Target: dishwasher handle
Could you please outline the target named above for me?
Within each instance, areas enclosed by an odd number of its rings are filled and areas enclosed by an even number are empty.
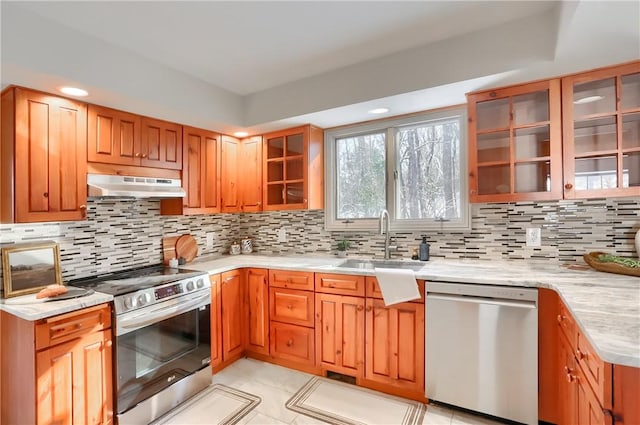
[[[477,304],[483,304],[501,306],[532,309],[537,309],[537,303],[534,301],[524,301],[511,299],[495,298],[472,296],[465,295],[467,296],[433,293],[427,293],[426,297],[428,301],[431,300],[439,300],[457,302],[463,302]]]

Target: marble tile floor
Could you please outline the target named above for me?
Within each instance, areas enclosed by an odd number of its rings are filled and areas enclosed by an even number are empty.
[[[243,358],[213,376],[213,383],[219,383],[261,397],[262,402],[238,422],[238,425],[297,425],[306,424],[311,425],[326,423],[316,419],[288,410],[285,405],[289,398],[299,390],[312,376],[308,374],[252,359]],[[442,406],[428,405],[423,421],[423,425],[497,425],[501,423],[483,417],[453,410]],[[187,424],[169,422],[170,425],[191,425]]]

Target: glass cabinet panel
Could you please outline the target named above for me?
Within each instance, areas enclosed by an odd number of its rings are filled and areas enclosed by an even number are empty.
[[[589,190],[612,189],[617,188],[617,158],[614,156],[603,157],[583,158],[575,160],[575,190]]]
[[[280,205],[284,204],[284,184],[267,184],[267,200],[270,205]]]
[[[304,178],[303,169],[303,159],[299,157],[300,158],[290,159],[286,160],[286,178],[288,181],[293,180],[300,180]]]
[[[294,134],[296,135],[287,136],[286,141],[287,139],[286,148],[286,156],[296,156],[304,154],[304,141],[303,134]]]
[[[623,187],[640,187],[640,152],[634,152],[623,156]]]
[[[547,161],[537,161],[539,162],[521,163],[516,164],[515,169],[515,191],[519,193],[530,192],[545,192],[550,191],[550,163]]]
[[[267,178],[269,182],[273,182],[280,181],[284,180],[284,176],[283,169],[284,169],[282,161],[273,161],[267,163]]]
[[[531,158],[546,157],[550,156],[550,130],[548,125],[538,127],[534,127],[522,129],[516,129],[514,138],[515,140],[515,156],[516,160]]]
[[[286,185],[286,204],[294,204],[303,203],[303,186],[301,182],[297,183],[290,183]]]
[[[640,108],[640,73],[634,73],[636,74],[625,75],[621,77],[621,106],[622,110]]]
[[[510,99],[508,98],[494,100],[481,102],[477,104],[477,130],[480,131],[490,129],[505,128],[509,127],[510,119]]]
[[[615,77],[601,80],[591,81],[574,85],[573,92],[573,112],[575,118],[588,115],[606,113],[612,113],[616,111],[616,88]]]
[[[477,142],[477,148],[478,162],[485,162],[510,161],[510,139],[508,130],[503,132],[489,133],[478,135]]]
[[[623,149],[640,148],[640,113],[633,114],[629,114],[623,115],[622,122],[622,145]]]
[[[549,95],[548,90],[545,90],[513,97],[514,124],[517,126],[541,122],[549,120]]]
[[[284,149],[284,137],[277,137],[279,138],[268,139],[267,144],[267,158],[270,159],[275,158],[279,158],[283,157]]]
[[[482,166],[478,167],[478,191],[479,195],[509,193],[510,191],[510,164],[505,165],[491,166]]]
[[[574,127],[574,146],[575,154],[578,155],[590,152],[617,150],[617,141],[616,120],[614,116],[597,119],[575,122]]]

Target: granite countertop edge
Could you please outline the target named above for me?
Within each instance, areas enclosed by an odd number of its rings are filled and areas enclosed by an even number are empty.
[[[93,294],[66,300],[47,301],[43,300],[37,300],[33,294],[0,300],[0,310],[4,311],[22,319],[30,321],[35,321],[97,305],[113,301],[113,296],[95,291]]]

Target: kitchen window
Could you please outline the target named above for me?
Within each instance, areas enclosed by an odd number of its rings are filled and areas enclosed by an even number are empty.
[[[380,121],[330,130],[325,133],[326,155],[326,180],[327,184],[325,224],[326,230],[376,230],[381,209],[387,209],[390,213],[392,230],[417,231],[428,229],[468,229],[470,225],[467,193],[466,168],[466,114],[463,107],[413,116]]]

